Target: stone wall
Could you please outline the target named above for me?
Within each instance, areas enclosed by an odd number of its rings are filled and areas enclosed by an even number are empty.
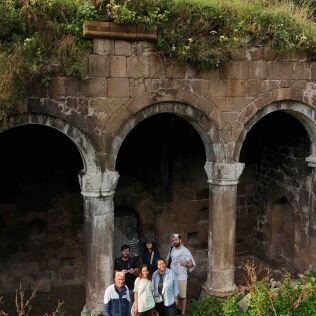
[[[161,56],[155,50],[154,44],[138,40],[130,41],[118,39],[94,38],[93,51],[89,57],[87,77],[81,81],[64,77],[53,77],[49,89],[40,91],[29,99],[28,112],[58,119],[57,129],[73,135],[72,139],[80,149],[88,143],[93,147],[93,160],[88,153],[83,157],[99,166],[102,172],[117,170],[123,178],[129,175],[116,166],[126,138],[134,128],[158,114],[167,113],[185,120],[198,134],[204,147],[205,155],[203,163],[183,166],[194,173],[186,179],[180,171],[178,180],[168,182],[168,200],[159,199],[159,183],[149,190],[146,181],[137,175],[131,175],[142,183],[140,191],[119,184],[115,200],[119,204],[130,200],[134,209],[140,211],[143,230],[158,239],[163,254],[167,251],[168,233],[176,231],[183,233],[184,243],[189,245],[199,259],[201,267],[207,267],[206,240],[209,235],[207,210],[212,197],[208,197],[207,177],[203,170],[204,162],[232,164],[243,160],[240,154],[248,134],[264,117],[281,112],[291,114],[299,125],[308,132],[307,143],[312,146],[298,155],[291,151],[294,146],[281,147],[278,155],[265,155],[262,145],[262,165],[255,161],[246,161],[245,173],[240,180],[238,195],[237,243],[261,254],[266,254],[263,240],[267,240],[264,236],[265,219],[262,214],[270,207],[268,201],[274,202],[283,197],[282,193],[295,211],[295,227],[299,227],[300,236],[295,242],[295,253],[294,264],[302,269],[315,264],[315,224],[314,173],[310,171],[301,173],[299,169],[289,178],[293,165],[308,168],[305,159],[309,155],[309,164],[315,167],[315,150],[316,63],[308,61],[305,53],[298,50],[288,56],[276,56],[269,47],[253,47],[232,52],[232,58],[224,67],[211,71],[199,71],[190,65],[183,65],[170,58]],[[284,190],[276,199],[268,198],[271,181]],[[273,168],[272,158],[280,158],[280,154],[285,155],[281,170]],[[225,258],[225,248],[220,259],[224,262],[232,254],[234,246],[229,248]],[[155,220],[145,221],[151,210],[156,214]],[[100,250],[95,242],[91,256],[95,256]],[[84,187],[84,194],[98,194],[98,188],[91,192]],[[122,156],[122,160],[128,161],[132,151]],[[213,205],[224,206],[226,201],[217,201]],[[141,170],[142,165],[135,166],[131,163],[131,169]],[[254,232],[257,243],[249,243]],[[151,170],[158,175],[160,170],[157,166]],[[92,176],[94,171],[87,178],[87,189]],[[234,218],[230,218],[228,225],[234,225]],[[97,281],[100,276],[94,275],[93,268],[91,274]],[[226,271],[231,279],[230,265]],[[112,209],[107,210],[110,219]],[[88,215],[95,216],[92,209]],[[224,178],[223,187],[228,186]],[[230,200],[229,207],[235,204]],[[81,137],[79,131],[86,136]],[[107,276],[108,281],[113,276]],[[106,259],[111,260],[111,255]]]
[[[1,228],[0,250],[1,251],[0,268],[0,293],[14,292],[21,282],[23,290],[30,290],[35,288],[37,284],[41,283],[39,291],[49,292],[52,287],[79,284],[84,284],[84,270],[82,213],[75,215],[80,209],[80,196],[68,194],[55,201],[55,206],[48,210],[39,212],[32,212],[22,215],[17,211],[16,205],[12,204],[0,204],[0,216],[4,222]]]
[[[240,178],[240,181],[238,185],[237,211],[236,244],[236,255],[243,255],[253,253],[254,249],[253,250],[254,226],[256,221],[257,215],[255,204],[255,189],[256,179],[254,173],[253,167],[247,166]]]

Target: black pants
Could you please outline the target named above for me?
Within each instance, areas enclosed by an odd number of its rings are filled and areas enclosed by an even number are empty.
[[[174,302],[172,305],[168,306],[164,306],[164,303],[162,302],[160,303],[156,303],[155,308],[156,310],[159,314],[159,316],[176,316],[176,305]]]
[[[154,309],[150,309],[150,310],[144,312],[140,312],[139,315],[140,316],[152,316],[153,314]]]

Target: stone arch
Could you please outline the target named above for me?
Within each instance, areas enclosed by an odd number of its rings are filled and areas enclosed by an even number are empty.
[[[7,122],[4,126],[0,127],[0,133],[13,128],[26,125],[30,125],[34,124],[49,127],[57,130],[63,134],[71,140],[77,148],[80,154],[83,163],[84,169],[81,171],[83,174],[88,173],[96,174],[101,172],[100,164],[95,150],[89,139],[87,137],[81,130],[70,124],[61,119],[43,114],[37,113],[22,113],[24,114],[15,115],[10,117]]]
[[[108,169],[115,169],[115,164],[119,150],[124,140],[131,130],[138,124],[145,119],[160,113],[170,113],[185,119],[199,134],[204,145],[207,161],[221,162],[225,162],[227,157],[226,152],[221,135],[215,125],[204,113],[189,105],[179,102],[159,102],[146,107],[127,118],[124,123],[119,126],[115,132],[111,132],[114,137],[110,144],[109,151]]]
[[[256,123],[264,117],[269,114],[276,111],[283,111],[290,114],[294,117],[303,125],[307,132],[309,136],[311,143],[311,153],[307,160],[312,162],[316,162],[316,127],[315,129],[316,112],[313,108],[305,104],[299,102],[288,100],[290,101],[278,101],[270,104],[263,108],[259,111],[254,114],[244,125],[244,127],[240,134],[236,143],[233,155],[233,161],[239,161],[241,149],[244,142],[246,138],[247,134]]]

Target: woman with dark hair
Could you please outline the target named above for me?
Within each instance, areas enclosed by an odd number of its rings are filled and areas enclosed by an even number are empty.
[[[149,270],[146,264],[143,264],[134,285],[134,311],[136,315],[145,316],[153,316],[153,311],[155,306],[155,302],[153,297],[153,293],[154,289],[151,279],[151,275]]]
[[[144,251],[142,254],[142,264],[146,264],[148,267],[151,273],[151,274],[157,270],[157,261],[160,257],[160,254],[158,250],[156,250],[156,246],[155,242],[151,241],[147,241],[144,243],[145,247]]]

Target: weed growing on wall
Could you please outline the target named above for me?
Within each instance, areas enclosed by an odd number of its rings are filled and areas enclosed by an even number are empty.
[[[287,53],[301,47],[314,52],[316,47],[316,25],[311,20],[309,7],[305,5],[295,6],[292,1],[238,0],[225,1],[221,0],[147,0],[141,1],[137,0],[129,1],[112,0],[106,6],[108,17],[119,23],[142,23],[146,25],[157,24],[159,28],[157,49],[164,54],[185,62],[190,63],[201,69],[210,69],[220,66],[230,57],[230,52],[234,49],[247,46],[258,45],[269,45],[279,54]]]
[[[0,35],[0,118],[4,113],[9,114],[24,106],[25,98],[36,89],[39,83],[44,86],[48,85],[51,77],[55,75],[62,75],[82,77],[85,70],[86,58],[90,50],[91,42],[82,38],[82,25],[84,20],[96,18],[96,7],[91,2],[84,0],[35,0],[25,1],[23,6],[19,0],[2,0],[0,4],[0,18],[1,22]]]
[[[26,99],[39,86],[48,86],[52,76],[70,76],[83,78],[86,67],[86,59],[91,49],[91,41],[82,37],[83,20],[93,20],[112,21],[117,23],[140,24],[149,27],[154,24],[158,25],[158,39],[156,47],[160,53],[184,63],[189,63],[199,69],[210,69],[218,67],[230,58],[231,50],[256,45],[262,46],[269,45],[279,54],[288,53],[298,48],[305,49],[311,56],[316,53],[316,27],[311,14],[315,14],[314,7],[309,8],[304,0],[285,0],[281,1],[261,0],[94,0],[1,0],[0,8],[0,119],[22,107]],[[310,4],[315,4],[315,0],[310,0]]]

